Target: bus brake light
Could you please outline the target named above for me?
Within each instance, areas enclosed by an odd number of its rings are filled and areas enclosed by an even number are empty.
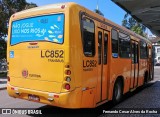
[[[70,85],[69,84],[65,84],[65,89],[70,90]]]
[[[67,75],[71,75],[71,71],[70,70],[66,70],[65,73]]]
[[[11,90],[14,90],[14,87],[11,87]]]

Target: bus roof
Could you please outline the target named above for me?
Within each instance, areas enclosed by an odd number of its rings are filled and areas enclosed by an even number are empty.
[[[64,6],[66,8],[67,7],[71,7],[69,6],[74,5],[77,3],[71,2],[65,2],[67,3],[63,3],[51,4],[42,6],[36,7],[29,9],[24,10],[16,13],[14,14],[18,15],[26,13],[39,11],[46,10],[50,10],[54,9],[52,10],[59,9],[64,9]]]
[[[64,3],[52,4],[43,6],[31,8],[32,9],[27,9],[16,13],[11,16],[11,20],[16,20],[25,18],[29,17],[36,16],[39,14],[39,15],[51,13],[62,12],[63,12],[67,9],[66,8],[72,7],[70,6],[75,5],[77,4],[72,2],[66,2],[68,3]]]
[[[49,13],[55,12],[55,10],[61,12],[62,12],[66,9],[65,8],[73,7],[72,6],[76,5],[80,7],[85,9],[85,12],[89,14],[93,14],[93,16],[103,21],[104,22],[106,22],[115,28],[121,31],[126,32],[133,36],[141,39],[142,40],[146,41],[148,43],[152,44],[149,40],[143,37],[128,29],[115,23],[104,17],[88,9],[73,2],[67,2],[63,3],[53,4],[37,7],[33,8],[21,11],[22,12],[18,12],[13,15],[12,16],[13,19],[11,20],[23,19],[21,18],[29,17],[31,12],[34,17],[34,13],[36,14],[38,13],[39,15],[40,10],[42,15],[42,13],[45,14],[49,11],[51,12]],[[18,16],[18,18],[14,17],[17,16]]]

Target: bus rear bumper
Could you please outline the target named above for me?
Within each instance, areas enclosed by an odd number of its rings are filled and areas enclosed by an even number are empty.
[[[7,91],[9,95],[10,96],[16,98],[24,99],[30,101],[42,103],[49,105],[56,106],[64,108],[82,108],[80,107],[81,105],[81,94],[82,96],[80,89],[81,88],[76,88],[76,89],[70,92],[58,93],[60,94],[56,93],[50,92],[37,91],[37,90],[21,88],[12,86],[8,83],[7,84]]]

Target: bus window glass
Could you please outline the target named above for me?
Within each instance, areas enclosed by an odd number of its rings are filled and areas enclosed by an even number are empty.
[[[108,34],[105,34],[104,37],[104,63],[102,64],[107,64],[107,57],[108,45],[107,47],[108,43]]]
[[[135,63],[139,63],[138,56],[139,58],[138,53],[138,44],[135,44]]]
[[[140,58],[143,59],[147,59],[148,58],[147,49],[147,44],[146,43],[141,41],[140,44]]]
[[[116,30],[112,30],[112,56],[115,58],[119,57],[118,56],[118,32]]]
[[[24,42],[39,41],[47,41],[62,44],[64,40],[64,14],[54,14],[50,15],[46,15],[34,17],[18,20],[12,22],[12,26],[11,31],[12,31],[10,44],[13,45]]]
[[[91,20],[85,17],[82,19],[82,29],[83,27],[82,31],[83,43],[83,47],[84,55],[88,57],[91,57],[95,55],[95,32],[94,28],[95,30],[94,22]]]
[[[100,30],[98,33],[98,64],[101,64],[101,60],[102,52],[102,32]]]
[[[139,59],[138,52],[138,43],[132,43],[131,46],[132,44],[131,48],[132,54],[132,64],[139,63],[138,57]]]
[[[127,35],[123,33],[119,33],[119,56],[122,58],[130,58],[130,54],[131,56],[130,51],[130,37]]]
[[[131,53],[132,63],[135,63],[135,43],[133,43],[132,42],[131,47],[132,55]]]

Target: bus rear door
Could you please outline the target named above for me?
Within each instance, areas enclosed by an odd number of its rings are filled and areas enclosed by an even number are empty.
[[[108,42],[109,32],[106,31],[102,29],[98,29],[97,34],[98,32],[97,36],[98,40],[98,45],[95,46],[98,46],[98,75],[97,86],[96,101],[97,105],[100,101],[101,102],[107,99],[108,95],[107,86],[108,88],[108,81],[110,80],[106,79],[109,77],[107,77],[108,67],[107,59],[108,47]]]
[[[132,58],[131,71],[131,80],[130,87],[131,89],[137,87],[138,85],[138,76],[139,72],[138,74],[139,68],[139,61],[138,57],[139,59],[138,54],[138,42],[132,40],[131,43],[131,48],[132,56],[131,60]]]

